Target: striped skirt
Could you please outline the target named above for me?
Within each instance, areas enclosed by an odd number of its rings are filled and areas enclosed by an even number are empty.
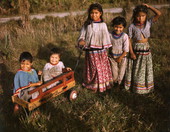
[[[133,47],[137,58],[136,60],[133,60],[129,58],[128,60],[126,72],[125,79],[125,88],[126,90],[130,90],[132,87],[133,92],[140,94],[145,94],[150,92],[153,91],[154,86],[153,75],[153,71],[152,56],[149,47],[149,43],[135,43]]]
[[[105,89],[110,89],[112,85],[112,74],[110,64],[108,58],[107,52],[104,48],[103,50],[98,50],[88,51],[88,50],[86,51],[85,62],[84,78],[84,82],[83,85],[87,88],[95,91],[100,90],[98,91],[103,92],[107,90]]]

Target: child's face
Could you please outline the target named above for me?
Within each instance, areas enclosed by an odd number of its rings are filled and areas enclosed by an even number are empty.
[[[113,31],[117,34],[121,34],[123,32],[124,28],[125,27],[121,24],[119,25],[114,25],[113,27]]]
[[[59,54],[52,54],[50,57],[50,63],[54,65],[57,64],[58,64],[59,60],[60,62],[60,58]]]
[[[22,61],[20,64],[21,70],[26,71],[30,71],[32,66],[32,63],[28,60],[24,60],[26,61]]]
[[[145,23],[146,19],[146,15],[147,17],[146,13],[142,12],[139,12],[137,16],[136,15],[136,20],[140,23],[142,24]]]
[[[103,14],[96,9],[94,9],[90,12],[90,16],[93,21],[97,21],[100,20],[101,15]]]

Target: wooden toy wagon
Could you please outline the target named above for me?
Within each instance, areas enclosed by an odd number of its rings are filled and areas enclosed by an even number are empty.
[[[48,81],[50,82],[44,83],[44,84],[40,86],[35,88],[35,89],[31,91],[30,90],[28,94],[33,94],[33,93],[38,91],[39,93],[38,97],[34,99],[32,99],[28,102],[17,97],[19,96],[13,94],[12,99],[13,102],[18,104],[25,108],[26,108],[30,111],[36,108],[45,103],[51,99],[69,90],[69,92],[70,90],[69,98],[71,100],[73,100],[77,98],[77,91],[75,90],[71,90],[75,85],[74,72],[72,71],[68,71],[70,72],[64,73],[58,76],[52,80]],[[43,89],[52,84],[56,82],[59,82],[57,85],[43,92]]]

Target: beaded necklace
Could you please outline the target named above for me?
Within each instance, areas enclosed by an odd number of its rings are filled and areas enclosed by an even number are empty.
[[[99,20],[95,21],[92,22],[94,23],[101,23],[102,22],[100,18]]]
[[[143,28],[145,24],[146,23],[135,23],[135,27],[136,26],[140,28]]]

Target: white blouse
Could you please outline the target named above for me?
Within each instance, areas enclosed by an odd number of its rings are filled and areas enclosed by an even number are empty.
[[[85,47],[85,49],[95,48],[99,49],[108,48],[112,46],[111,43],[109,33],[107,28],[106,23],[102,22],[98,23],[93,22],[93,23],[87,26],[87,28],[83,27],[85,26],[82,27],[78,41],[83,40],[86,42]]]

